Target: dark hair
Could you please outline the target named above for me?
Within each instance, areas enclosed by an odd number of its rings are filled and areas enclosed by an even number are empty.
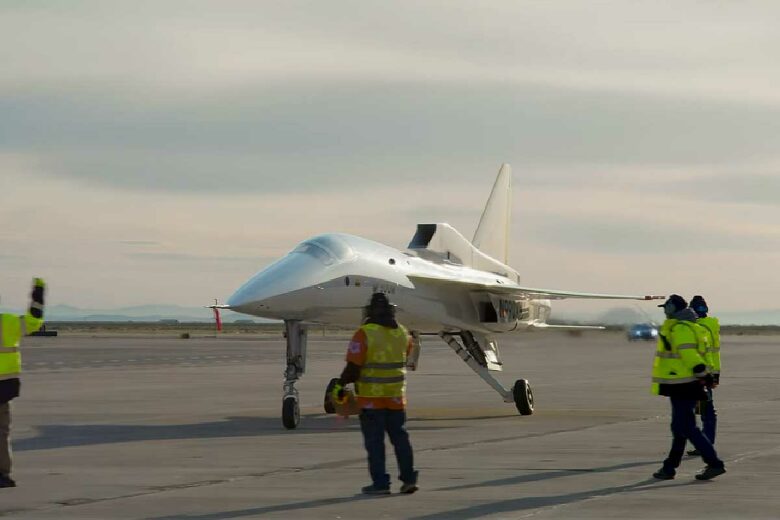
[[[393,328],[396,328],[398,325],[395,319],[395,306],[391,304],[385,294],[377,292],[372,294],[369,304],[364,309],[364,323],[372,323]]]

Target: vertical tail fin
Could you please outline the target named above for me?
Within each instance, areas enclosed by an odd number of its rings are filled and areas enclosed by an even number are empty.
[[[476,247],[486,254],[508,265],[508,253],[512,196],[511,191],[511,168],[509,164],[502,164],[492,190],[483,212],[472,242]]]

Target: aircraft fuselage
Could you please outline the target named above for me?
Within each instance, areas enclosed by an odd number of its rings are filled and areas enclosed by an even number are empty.
[[[420,257],[411,250],[406,252],[369,240],[348,234],[324,234],[305,241],[284,257],[256,274],[230,297],[227,305],[234,311],[271,319],[292,320],[348,327],[358,326],[362,319],[363,308],[373,292],[381,291],[388,294],[392,302],[398,306],[398,319],[410,329],[425,333],[437,333],[443,330],[470,330],[483,333],[508,332],[535,323],[543,322],[549,313],[550,303],[545,300],[516,300],[473,288],[487,283],[512,285],[516,283],[517,273],[498,274],[475,269],[444,260],[436,262]],[[431,282],[438,279],[448,283]]]

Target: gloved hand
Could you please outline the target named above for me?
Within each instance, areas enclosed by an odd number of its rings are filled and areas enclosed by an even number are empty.
[[[336,383],[333,388],[332,393],[332,397],[334,401],[339,404],[342,404],[346,402],[346,392],[344,386],[340,383]]]
[[[33,280],[31,296],[31,300],[38,302],[43,303],[43,297],[46,285],[43,279],[39,278],[34,278]]]
[[[39,319],[43,317],[44,301],[45,283],[43,279],[39,278],[33,278],[33,286],[31,294],[30,310],[30,314],[34,317]]]
[[[714,380],[713,375],[709,373],[701,377],[698,377],[699,382],[704,386],[707,388],[713,388],[714,382]]]

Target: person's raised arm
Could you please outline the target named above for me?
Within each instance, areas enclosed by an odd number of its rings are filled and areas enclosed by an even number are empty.
[[[30,304],[27,312],[24,316],[26,332],[29,334],[38,330],[42,327],[44,321],[43,317],[44,313],[44,303],[45,289],[46,285],[43,279],[39,278],[34,278],[33,280]]]

